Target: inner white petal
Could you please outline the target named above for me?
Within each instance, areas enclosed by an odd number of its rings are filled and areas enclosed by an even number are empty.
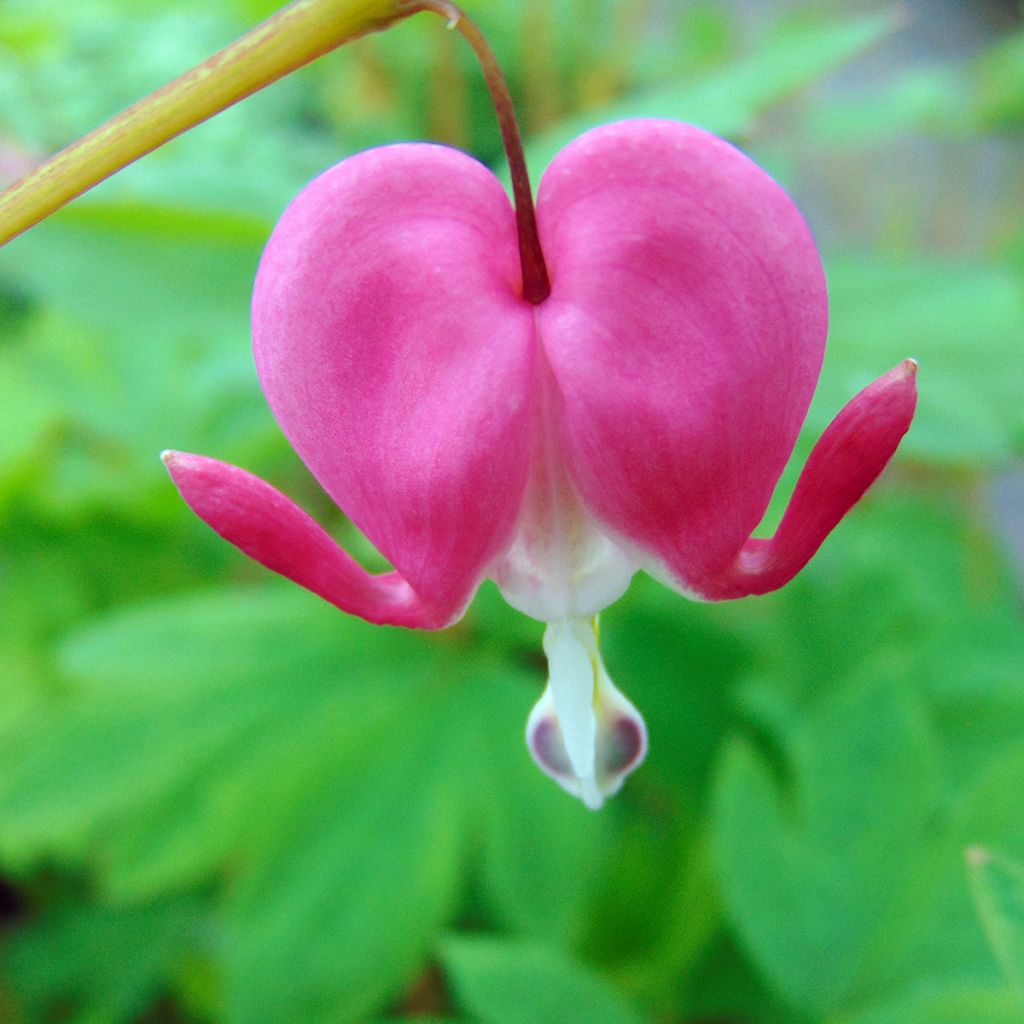
[[[511,547],[491,574],[508,603],[519,611],[545,622],[591,617],[616,601],[626,590],[638,566],[600,531],[581,508],[576,508],[568,531],[563,518],[561,529],[539,528],[533,523],[524,524]]]
[[[642,762],[647,750],[647,731],[639,712],[613,684],[604,667],[597,646],[597,623],[576,619],[549,624],[543,643],[549,662],[549,684],[532,711],[527,724],[527,745],[538,766],[570,793],[580,798],[588,808],[598,809],[607,797],[619,791],[626,776]]]
[[[599,808],[646,755],[647,737],[642,717],[612,683],[599,657],[596,615],[625,592],[640,562],[613,541],[587,511],[567,471],[560,440],[560,394],[540,343],[537,348],[536,410],[529,476],[515,538],[489,572],[512,607],[549,624],[543,639],[549,665],[549,683],[527,722],[527,746],[539,767],[592,810]]]
[[[517,531],[510,546],[489,573],[510,605],[530,616],[546,622],[591,618],[623,595],[640,564],[632,553],[627,553],[606,534],[584,506],[566,470],[559,437],[557,388],[541,351],[538,355],[538,404],[530,472]]]
[[[588,779],[592,784],[595,772],[595,755],[597,724],[594,709],[594,700],[597,680],[594,662],[574,628],[577,624],[571,621],[554,623],[548,626],[544,638],[544,648],[549,664],[549,683],[565,749],[573,771],[581,783]]]

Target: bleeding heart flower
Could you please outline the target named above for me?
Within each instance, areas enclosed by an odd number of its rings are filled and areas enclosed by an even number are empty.
[[[458,620],[484,577],[493,579],[513,607],[544,622],[551,679],[528,724],[528,745],[539,766],[592,808],[617,789],[646,753],[644,720],[610,681],[597,650],[596,615],[623,593],[640,567],[691,597],[712,601],[774,591],[797,573],[888,462],[909,425],[915,404],[915,364],[908,360],[865,389],[844,408],[814,448],[774,538],[751,539],[798,437],[819,374],[826,336],[826,288],[818,253],[802,217],[778,184],[731,145],[690,125],[645,119],[590,131],[557,155],[540,184],[536,216],[552,290],[539,304],[523,299],[515,216],[503,188],[490,171],[460,151],[428,144],[397,144],[349,158],[311,183],[287,210],[270,239],[257,276],[253,305],[255,359],[263,388],[285,434],[329,495],[392,563],[395,571],[371,576],[289,498],[245,471],[205,457],[168,452],[165,462],[187,502],[210,526],[253,558],[349,612],[374,622],[438,630]]]

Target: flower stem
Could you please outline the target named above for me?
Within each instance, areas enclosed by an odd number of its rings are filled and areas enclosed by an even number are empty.
[[[260,25],[207,60],[103,124],[0,193],[0,246],[17,236],[120,169],[237,102],[344,43],[369,32],[378,30],[419,11],[431,11],[447,18],[470,43],[480,63],[495,107],[510,167],[515,202],[524,297],[537,304],[550,294],[548,274],[540,245],[533,202],[518,125],[507,84],[492,51],[475,24],[448,0],[295,0]]]
[[[481,66],[497,117],[509,166],[515,205],[524,298],[536,305],[547,298],[551,290],[547,268],[540,243],[530,182],[524,155],[520,130],[508,86],[495,56],[478,27],[453,3],[443,0],[407,0],[401,7],[405,12],[431,11],[447,19],[450,27],[456,28],[471,46]]]
[[[402,0],[296,0],[200,65],[130,107],[67,148],[0,194],[0,246],[48,216],[66,203],[129,164],[224,109],[353,38],[383,28],[410,14]]]

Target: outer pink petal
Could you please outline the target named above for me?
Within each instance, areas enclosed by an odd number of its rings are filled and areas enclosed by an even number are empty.
[[[328,493],[390,561],[425,603],[447,607],[464,605],[489,564],[510,542],[524,491],[529,462],[534,343],[533,308],[521,299],[514,215],[502,187],[490,172],[466,155],[447,148],[418,144],[375,149],[342,162],[309,185],[285,212],[266,248],[257,278],[253,303],[254,350],[262,385],[283,431]]]
[[[916,362],[908,359],[862,391],[844,407],[816,444],[804,468],[776,534],[769,540],[749,539],[732,565],[717,577],[698,581],[695,588],[705,599],[718,600],[768,592],[783,586],[808,562],[828,534],[880,474],[910,426],[916,404]]]
[[[434,608],[422,601],[396,571],[376,576],[363,569],[310,517],[292,501],[263,480],[239,468],[204,456],[166,451],[164,461],[181,494],[193,511],[219,534],[266,567],[294,581],[347,612],[379,624],[440,628],[459,615],[463,608]]]
[[[590,509],[614,531],[657,559],[686,588],[726,567],[759,522],[795,442],[819,374],[825,341],[827,313],[825,281],[813,240],[799,212],[779,186],[735,147],[694,127],[663,121],[629,121],[602,127],[583,136],[558,155],[541,181],[538,220],[552,278],[552,297],[540,308],[541,339],[560,389],[562,438],[571,475]]]

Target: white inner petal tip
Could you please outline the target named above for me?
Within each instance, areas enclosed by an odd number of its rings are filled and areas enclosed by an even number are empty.
[[[573,628],[574,622],[550,624],[545,633],[544,646],[549,662],[549,682],[565,748],[574,772],[579,779],[593,779],[594,773],[597,725],[594,704],[597,681],[596,668],[579,636]]]
[[[579,619],[550,624],[543,640],[549,661],[549,685],[532,711],[527,724],[527,743],[538,766],[594,811],[620,789],[626,776],[640,764],[646,754],[647,736],[643,718],[609,679],[597,650],[596,625]]]
[[[598,786],[595,778],[591,777],[579,780],[581,789],[580,796],[585,806],[591,810],[598,810],[604,805],[604,796]]]

